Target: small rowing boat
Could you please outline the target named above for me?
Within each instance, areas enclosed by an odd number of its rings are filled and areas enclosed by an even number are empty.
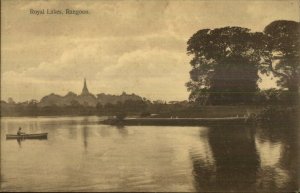
[[[6,135],[6,139],[47,139],[47,137],[48,133],[41,133],[37,134],[23,134],[19,135],[13,134],[8,134]]]

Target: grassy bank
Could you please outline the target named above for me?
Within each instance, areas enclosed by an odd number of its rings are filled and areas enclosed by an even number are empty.
[[[213,118],[232,117],[241,117],[248,116],[251,114],[257,114],[265,108],[261,106],[250,106],[242,105],[240,106],[207,106],[189,107],[189,108],[172,111],[166,112],[162,112],[158,114],[153,116],[154,117],[168,118],[170,117],[177,118],[175,117],[182,118],[198,118],[196,117],[208,118],[215,117]]]

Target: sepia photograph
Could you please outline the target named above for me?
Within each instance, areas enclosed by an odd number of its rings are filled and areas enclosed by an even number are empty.
[[[203,192],[231,192],[235,193],[250,192],[300,192],[300,134],[299,130],[300,106],[300,0],[81,0],[1,0],[1,105],[0,192]]]

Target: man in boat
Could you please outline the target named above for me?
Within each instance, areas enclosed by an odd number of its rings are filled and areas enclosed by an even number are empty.
[[[19,129],[17,133],[17,135],[26,134],[20,130],[22,130],[22,129],[20,126]]]

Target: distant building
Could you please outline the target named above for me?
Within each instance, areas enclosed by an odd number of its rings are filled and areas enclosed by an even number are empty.
[[[81,95],[90,95],[89,91],[88,90],[86,82],[86,78],[84,78],[84,87],[83,87]]]
[[[53,93],[49,95],[43,97],[38,105],[42,107],[47,106],[54,106],[52,105],[61,106],[68,106],[76,104],[78,104],[86,106],[93,106],[95,107],[98,103],[104,105],[109,103],[113,104],[117,104],[119,102],[123,103],[127,100],[131,100],[135,101],[142,100],[142,97],[139,96],[134,94],[129,95],[124,92],[120,95],[114,95],[106,94],[102,93],[95,95],[89,92],[87,85],[86,78],[84,78],[84,81],[82,91],[80,95],[78,95],[72,92],[68,92],[65,96],[61,96]]]

